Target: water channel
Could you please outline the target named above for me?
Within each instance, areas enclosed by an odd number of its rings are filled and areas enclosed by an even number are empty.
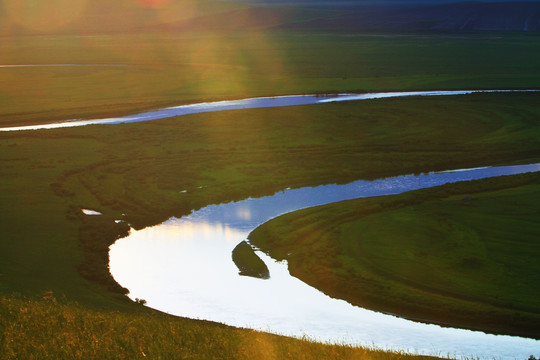
[[[493,359],[525,359],[540,350],[540,341],[510,336],[496,336],[480,332],[423,324],[353,306],[344,301],[331,298],[290,275],[285,262],[279,263],[259,251],[257,253],[269,268],[271,278],[266,280],[240,276],[231,258],[232,249],[247,237],[254,228],[278,215],[304,208],[354,198],[387,195],[454,182],[527,172],[540,171],[540,164],[517,166],[491,167],[402,176],[372,181],[358,181],[345,185],[330,185],[281,191],[272,196],[218,205],[211,205],[180,219],[172,218],[161,225],[131,232],[128,237],[119,240],[110,247],[110,269],[116,281],[130,290],[130,298],[144,298],[150,307],[175,315],[218,322],[296,337],[307,336],[320,341],[363,345],[430,355]]]
[[[295,95],[252,98],[200,103],[176,106],[127,116],[98,119],[83,120],[79,119],[44,124],[9,127],[0,127],[0,131],[40,130],[101,124],[115,124],[148,121],[198,113],[232,110],[305,105],[342,101],[351,101],[416,96],[437,96],[464,95],[476,93],[519,92],[536,92],[540,90],[458,90],[454,91],[422,91],[400,92],[391,92],[356,94],[305,95]]]

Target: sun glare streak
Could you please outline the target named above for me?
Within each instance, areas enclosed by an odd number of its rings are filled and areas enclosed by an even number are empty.
[[[0,0],[6,10],[7,20],[0,29],[16,24],[25,33],[48,34],[45,38],[26,37],[2,40],[1,64],[15,66],[3,74],[2,84],[10,83],[9,108],[3,109],[26,121],[28,108],[38,111],[48,108],[52,102],[61,104],[67,115],[59,115],[59,119],[94,117],[93,112],[99,113],[99,108],[130,112],[130,108],[156,108],[165,105],[186,102],[200,102],[271,95],[287,92],[295,78],[288,66],[283,45],[266,27],[283,21],[279,14],[259,9],[255,11],[250,7],[232,2],[205,0],[129,0],[112,3],[101,0],[54,0],[46,6],[31,0]],[[89,109],[89,115],[77,113],[79,108]],[[101,68],[90,68],[89,64],[106,64]],[[97,28],[107,33],[92,34]],[[44,65],[21,68],[24,64]],[[53,64],[73,64],[72,68]],[[63,34],[58,39],[54,33]],[[8,47],[4,45],[8,42],[14,42]],[[261,127],[255,131],[266,131]]]
[[[233,94],[240,96],[258,96],[273,95],[273,91],[279,89],[288,72],[279,45],[270,33],[259,30],[252,29],[243,33],[234,31],[228,32],[216,32],[203,37],[199,41],[190,43],[190,47],[185,49],[190,66],[197,66],[196,74],[197,80],[193,85],[197,87],[196,92],[209,99],[220,97],[226,98]],[[256,145],[261,148],[268,149],[272,146],[266,142],[265,126],[253,126],[250,131],[260,132],[259,141]],[[216,161],[215,166],[231,166],[237,159],[229,157],[224,157]],[[276,156],[271,152],[263,151],[261,155],[261,160],[269,162],[273,161],[272,156]],[[208,117],[207,120],[216,122],[229,121],[230,115],[223,117]],[[205,134],[209,143],[215,142],[213,137],[221,135],[216,133]],[[251,23],[256,22],[255,18],[245,22]]]

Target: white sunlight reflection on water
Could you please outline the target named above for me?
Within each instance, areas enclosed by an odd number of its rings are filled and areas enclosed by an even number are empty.
[[[440,96],[467,95],[475,93],[522,92],[536,92],[540,90],[459,90],[455,91],[429,91],[374,93],[358,94],[302,95],[292,95],[268,97],[250,98],[238,100],[208,102],[177,106],[133,115],[113,118],[86,120],[72,120],[61,122],[37,125],[20,126],[12,127],[0,127],[0,131],[13,131],[36,130],[51,129],[91,125],[116,124],[148,121],[198,113],[232,110],[307,105],[332,102],[355,101],[388,98],[419,96]]]
[[[525,359],[540,347],[540,341],[516,337],[490,335],[479,332],[422,324],[352,306],[344,301],[333,299],[289,275],[286,262],[278,263],[262,253],[257,253],[269,267],[271,279],[265,280],[240,276],[231,258],[231,250],[257,226],[280,214],[311,206],[353,198],[391,194],[451,182],[526,172],[540,171],[540,164],[527,165],[476,169],[404,176],[367,182],[360,181],[345,185],[333,185],[289,190],[266,197],[219,205],[211,205],[180,219],[173,218],[161,225],[133,232],[129,236],[116,242],[110,249],[110,270],[116,280],[130,290],[130,298],[144,298],[150,307],[176,315],[221,322],[227,324],[299,337],[306,335],[322,341],[355,344],[407,351],[423,354],[504,359]]]

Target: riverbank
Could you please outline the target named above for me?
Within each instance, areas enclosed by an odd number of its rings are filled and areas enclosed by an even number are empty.
[[[344,301],[330,297],[290,275],[287,262],[277,262],[260,251],[250,256],[262,263],[258,256],[264,261],[268,280],[254,279],[263,275],[247,262],[248,256],[234,256],[238,251],[236,244],[240,243],[251,249],[244,241],[255,228],[280,215],[315,206],[360,198],[396,194],[461,181],[540,171],[538,164],[480,168],[415,175],[408,175],[370,181],[362,180],[340,185],[329,185],[286,190],[267,197],[253,198],[225,204],[208,206],[180,219],[171,219],[160,225],[132,232],[112,245],[109,252],[109,266],[112,275],[118,283],[130,289],[129,297],[134,300],[140,298],[147,300],[147,306],[174,315],[201,319],[254,329],[265,328],[268,332],[296,337],[306,334],[320,341],[365,346],[380,344],[394,350],[408,351],[413,348],[415,353],[434,356],[453,353],[455,357],[508,360],[527,357],[538,348],[539,343],[531,339],[506,336],[497,336],[459,329],[424,324],[353,306]],[[237,276],[239,270],[253,269],[251,277]],[[308,245],[320,249],[325,243],[316,241]],[[293,250],[286,255],[295,255]],[[327,252],[326,257],[334,255]]]

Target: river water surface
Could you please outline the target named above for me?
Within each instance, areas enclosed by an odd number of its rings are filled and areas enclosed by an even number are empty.
[[[220,322],[227,324],[297,337],[306,335],[317,340],[378,347],[384,349],[403,350],[421,354],[493,359],[526,359],[540,350],[540,341],[516,337],[490,335],[479,332],[422,324],[353,306],[344,301],[331,298],[290,275],[285,262],[279,263],[262,253],[256,252],[269,267],[271,279],[265,280],[240,276],[231,256],[232,249],[247,237],[252,230],[272,218],[285,213],[308,207],[354,198],[387,195],[459,181],[536,171],[540,171],[540,164],[518,166],[492,167],[403,176],[371,181],[358,181],[345,185],[333,185],[287,190],[266,197],[206,207],[180,219],[172,218],[161,225],[131,232],[128,237],[119,240],[110,247],[110,270],[116,281],[129,289],[131,298],[145,298],[148,306],[174,315]]]
[[[403,92],[391,92],[356,94],[312,95],[298,95],[267,97],[252,98],[191,104],[172,107],[126,116],[100,119],[84,120],[71,120],[46,124],[10,127],[0,127],[0,131],[11,131],[38,130],[101,124],[115,124],[148,121],[198,113],[232,110],[305,105],[342,101],[351,101],[416,96],[437,96],[464,95],[476,93],[519,92],[536,92],[540,90],[459,90],[455,91],[425,91]],[[30,65],[34,66],[56,66],[54,65]]]

